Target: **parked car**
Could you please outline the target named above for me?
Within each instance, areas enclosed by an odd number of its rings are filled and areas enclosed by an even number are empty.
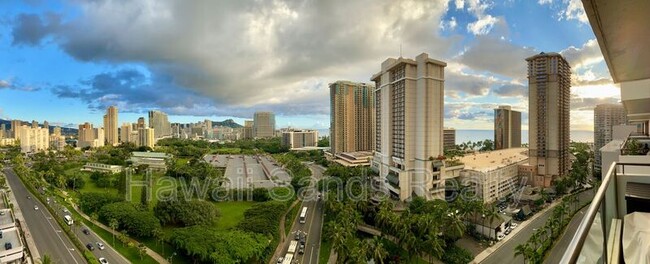
[[[507,227],[504,233],[506,235],[510,234],[510,229],[508,228]]]
[[[510,229],[514,229],[519,225],[516,223],[512,223],[510,227]]]
[[[97,248],[101,250],[104,250],[105,248],[104,244],[100,242],[96,242]]]
[[[498,234],[497,239],[497,241],[500,241],[504,239],[506,237],[502,234]]]
[[[305,245],[301,244],[299,247],[298,253],[300,254],[304,254]]]
[[[103,258],[99,258],[99,262],[102,264],[108,264],[109,263],[106,259],[102,257]]]
[[[87,249],[91,251],[94,250],[94,247],[92,243],[87,243],[89,244],[86,244]]]
[[[6,242],[5,245],[5,250],[9,250],[12,249],[12,244],[10,242]]]

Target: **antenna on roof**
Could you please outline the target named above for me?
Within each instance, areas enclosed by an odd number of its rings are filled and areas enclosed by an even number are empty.
[[[399,54],[400,56],[398,57],[402,58],[402,43],[400,43],[400,50]]]

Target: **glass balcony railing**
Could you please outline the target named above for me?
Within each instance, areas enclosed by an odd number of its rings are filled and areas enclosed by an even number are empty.
[[[632,163],[614,162],[607,171],[590,205],[560,263],[623,263],[623,249],[622,245],[624,218],[635,209],[626,203],[626,188],[640,182],[647,184],[650,180],[650,163]]]

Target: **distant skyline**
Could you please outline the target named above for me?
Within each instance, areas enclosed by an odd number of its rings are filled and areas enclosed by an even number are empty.
[[[208,119],[219,121],[230,118],[241,124],[257,111],[275,111],[277,127],[329,128],[329,83],[339,80],[367,82],[385,58],[402,56],[411,58],[422,52],[447,63],[445,90],[445,126],[460,129],[493,129],[493,108],[506,103],[522,113],[522,130],[526,130],[528,123],[526,66],[525,57],[541,52],[559,52],[570,62],[573,71],[571,117],[571,130],[593,130],[593,107],[600,103],[619,102],[619,89],[614,85],[585,14],[580,0],[517,0],[495,1],[469,0],[435,1],[236,1],[186,1],[157,0],[135,1],[22,1],[0,1],[3,19],[0,26],[0,119],[48,120],[51,125],[73,126],[88,121],[100,127],[107,106],[116,105],[120,110],[118,123],[134,122],[150,110],[160,110],[168,113],[170,122],[196,122]]]

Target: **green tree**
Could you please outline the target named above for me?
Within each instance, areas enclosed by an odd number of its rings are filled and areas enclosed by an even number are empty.
[[[54,262],[50,255],[46,254],[44,254],[38,262],[38,263],[43,264],[54,264],[57,262]]]
[[[115,244],[115,233],[116,232],[119,225],[119,223],[116,218],[115,220],[114,218],[108,221],[108,224],[109,226],[114,232],[110,232],[112,233],[113,240],[113,244]]]

